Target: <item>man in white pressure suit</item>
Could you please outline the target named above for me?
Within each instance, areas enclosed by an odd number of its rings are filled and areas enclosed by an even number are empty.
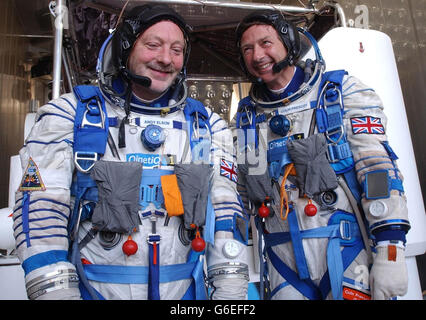
[[[249,96],[241,100],[235,120],[239,177],[239,190],[246,208],[256,215],[257,228],[264,245],[260,240],[261,274],[266,280],[262,284],[270,299],[385,299],[405,294],[407,290],[407,272],[404,253],[407,232],[410,227],[401,174],[396,163],[397,157],[391,148],[386,135],[386,120],[381,100],[372,88],[366,86],[343,70],[324,72],[325,65],[314,38],[307,32],[297,30],[294,25],[279,12],[272,10],[261,10],[250,14],[242,20],[236,31],[242,66],[252,81]],[[316,60],[300,61],[301,38],[310,40],[316,53]]]
[[[13,216],[17,251],[24,270],[29,299],[208,299],[202,267],[206,257],[211,299],[243,299],[247,298],[248,270],[244,248],[247,241],[247,218],[236,190],[236,175],[232,134],[222,119],[199,102],[187,97],[185,77],[190,48],[190,28],[178,14],[167,6],[155,4],[134,7],[104,43],[100,52],[97,67],[99,86],[77,86],[74,91],[48,103],[39,109],[35,124],[20,153],[24,174],[18,191]]]

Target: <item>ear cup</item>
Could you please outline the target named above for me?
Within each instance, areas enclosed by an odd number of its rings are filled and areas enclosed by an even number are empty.
[[[136,39],[135,35],[133,33],[133,29],[127,22],[123,22],[116,30],[112,39],[112,60],[115,65],[119,68],[126,67],[128,57]]]
[[[278,19],[276,22],[276,29],[282,40],[288,52],[288,60],[290,65],[295,63],[300,54],[300,39],[299,34],[295,26],[291,23],[282,19]]]

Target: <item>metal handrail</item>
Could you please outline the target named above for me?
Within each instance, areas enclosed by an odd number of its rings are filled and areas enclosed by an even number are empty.
[[[223,1],[201,0],[162,0],[163,3],[181,5],[196,5],[208,7],[215,7],[232,8],[253,10],[264,9],[273,9],[290,13],[302,13],[306,14],[319,12],[320,11],[313,6],[310,8],[305,8],[293,6],[283,5],[233,1]],[[52,98],[58,98],[60,94],[61,71],[62,53],[62,47],[63,27],[62,22],[55,25],[54,51],[53,74],[53,83]],[[346,28],[346,18],[342,8],[339,4],[333,1],[325,2],[325,6],[330,6],[334,8],[342,26]],[[63,0],[55,0],[57,1],[52,1],[50,5],[54,4],[62,10],[63,6]],[[150,2],[142,0],[134,2]]]

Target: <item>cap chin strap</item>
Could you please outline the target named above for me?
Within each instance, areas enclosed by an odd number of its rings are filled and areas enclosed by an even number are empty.
[[[289,60],[288,55],[286,58],[278,62],[273,65],[273,70],[272,68],[273,73],[278,73],[282,71],[285,68],[293,64]]]
[[[125,116],[121,121],[119,128],[118,140],[119,148],[124,148],[126,147],[125,136],[125,124],[126,122],[127,124],[130,113],[130,102],[132,94],[132,90],[130,85],[127,89],[124,109],[126,114]]]

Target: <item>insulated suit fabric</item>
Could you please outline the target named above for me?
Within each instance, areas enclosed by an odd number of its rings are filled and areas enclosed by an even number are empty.
[[[75,272],[75,267],[68,259],[70,239],[67,228],[69,218],[74,206],[74,198],[70,196],[70,190],[75,171],[73,156],[73,129],[77,103],[75,95],[70,93],[48,103],[38,110],[35,124],[19,154],[25,171],[30,159],[34,161],[45,186],[45,190],[26,192],[17,191],[14,212],[14,232],[18,256],[22,263],[25,271],[26,282],[57,269],[66,269]],[[135,162],[142,166],[142,175],[155,169],[168,170],[172,175],[174,168],[167,160],[173,155],[175,163],[191,163],[191,151],[184,153],[184,146],[189,143],[187,130],[173,127],[173,122],[180,122],[185,129],[186,120],[181,110],[161,116],[144,114],[141,110],[134,109],[130,113],[130,117],[138,117],[142,120],[153,120],[163,124],[166,135],[165,143],[155,151],[146,150],[140,140],[142,127],[125,125],[126,135],[126,147],[118,150],[119,159],[113,155],[108,145],[101,161],[111,161],[124,165]],[[81,246],[81,241],[88,235],[94,225],[89,218],[81,222],[78,233],[83,264],[123,266],[148,266],[149,252],[147,238],[152,232],[152,223],[149,218],[145,219],[139,211],[139,216],[135,221],[135,199],[128,199],[131,206],[131,222],[138,221],[138,229],[135,233],[130,230],[131,223],[126,225],[128,233],[116,233],[113,241],[100,231],[90,240]],[[224,120],[210,110],[206,108],[211,129],[210,161],[214,164],[209,194],[216,219],[220,217],[226,218],[235,214],[243,216],[243,212],[236,189],[236,183],[220,174],[220,162],[222,158],[234,163],[234,153],[231,133]],[[186,263],[191,249],[188,239],[182,241],[183,217],[171,216],[166,223],[167,213],[163,206],[158,207],[151,203],[141,211],[155,213],[156,221],[156,233],[161,236],[158,253],[160,267]],[[133,283],[125,284],[112,281],[90,281],[90,285],[106,299],[148,299],[148,284]],[[94,173],[95,179],[101,180],[107,189],[99,200],[108,202],[114,189],[130,183],[134,186],[139,177],[120,175],[118,170],[113,173],[105,172],[100,162]],[[189,279],[167,282],[162,281],[161,275],[159,289],[161,299],[182,299],[191,283]],[[49,297],[80,298],[78,288],[74,287],[49,292]],[[108,117],[122,119],[125,115],[124,110],[114,105],[107,98],[106,109]],[[123,253],[122,247],[130,233],[138,248],[135,254],[128,256]],[[225,283],[216,283],[216,295],[231,299],[236,297],[228,294]],[[239,282],[241,298],[245,298],[247,291],[247,281]],[[232,232],[222,231],[215,234],[216,239],[233,237]],[[114,127],[110,125],[110,133],[117,146],[118,126]],[[221,247],[209,245],[208,251],[218,251],[217,256],[222,257]],[[120,182],[115,185],[108,185],[108,174],[115,175],[113,180]],[[115,218],[119,219],[121,207],[126,205],[118,203]],[[207,257],[207,265],[215,264],[214,258]],[[125,196],[135,196],[134,190],[127,190]],[[167,107],[160,98],[158,105],[152,104],[158,107]],[[232,261],[239,261],[245,258],[243,254]],[[101,225],[108,224],[108,221],[102,220]],[[38,263],[32,263],[36,256]],[[29,197],[29,201],[23,200]]]
[[[319,174],[318,170],[311,171],[305,167],[299,168],[296,162],[296,176],[289,176],[284,185],[288,198],[292,205],[287,220],[280,218],[280,188],[283,178],[282,171],[277,182],[273,183],[273,213],[260,224],[265,240],[265,252],[272,299],[342,299],[342,288],[369,296],[368,272],[372,262],[363,243],[361,232],[364,222],[370,235],[380,226],[391,226],[392,224],[409,225],[405,194],[400,190],[391,189],[389,197],[379,199],[390,209],[379,216],[371,214],[370,206],[374,199],[366,199],[363,191],[361,202],[366,219],[360,222],[355,213],[356,205],[342,175],[337,175],[337,181],[332,181],[334,171],[328,176],[332,182],[322,181],[335,195],[336,200],[334,204],[326,206],[318,200],[323,190],[309,190],[306,180],[300,181],[299,170],[306,170],[308,175]],[[374,90],[353,76],[345,75],[342,82],[342,89],[344,109],[343,116],[343,124],[352,153],[357,182],[362,186],[364,182],[366,173],[378,170],[389,170],[389,178],[402,181],[403,177],[399,171],[394,158],[387,147],[386,127],[387,123],[382,102]],[[259,155],[266,154],[288,137],[314,137],[318,132],[317,128],[310,134],[310,129],[313,119],[319,89],[320,78],[308,92],[285,106],[266,107],[249,97],[240,101],[239,111],[255,106],[257,120],[263,114],[267,115],[278,110],[285,114],[291,123],[291,128],[285,137],[278,136],[269,129],[268,121],[258,122],[257,126]],[[359,132],[353,119],[378,119],[379,130],[372,132]],[[238,188],[246,208],[249,208],[250,196],[245,185],[239,182]],[[304,193],[308,193],[318,212],[313,216],[307,216],[304,211],[309,199]],[[236,127],[237,121],[233,121],[235,136],[242,138],[241,127]],[[293,148],[305,140],[292,140],[286,147]],[[254,175],[266,169],[267,164],[259,161],[260,165]],[[240,151],[244,149],[244,139],[239,139],[236,148]],[[333,275],[331,270],[341,270],[343,275]],[[347,236],[342,235],[345,228],[350,231]],[[314,168],[322,162],[308,165]],[[370,238],[367,246],[374,245]],[[290,82],[289,87],[294,86],[294,82]],[[299,153],[307,152],[299,148]],[[315,159],[304,159],[308,162]]]

